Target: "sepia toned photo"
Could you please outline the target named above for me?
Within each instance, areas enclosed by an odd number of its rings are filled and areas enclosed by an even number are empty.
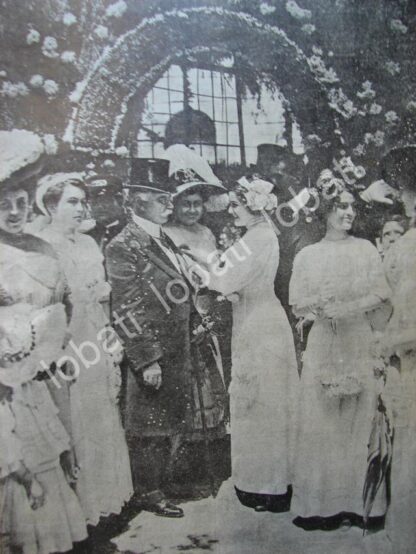
[[[0,554],[170,554],[180,552],[223,554],[416,554],[416,1],[410,0],[1,0],[0,5]]]

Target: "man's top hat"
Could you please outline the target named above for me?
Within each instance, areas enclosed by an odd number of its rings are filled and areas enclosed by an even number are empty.
[[[286,147],[270,143],[264,143],[257,146],[257,156],[256,171],[266,178],[279,177],[279,183],[276,188],[283,190],[290,185],[295,186],[300,183],[302,174],[302,161],[300,157],[288,151]]]
[[[287,156],[287,151],[285,147],[276,144],[264,143],[257,146],[257,162],[256,166],[259,171],[281,173],[281,171],[285,166],[285,160]]]
[[[142,190],[146,190],[156,192],[171,193],[173,188],[171,181],[169,178],[169,161],[164,159],[142,158],[134,158],[131,162],[130,182],[127,184],[123,184],[124,188]]]
[[[400,186],[404,186],[416,189],[416,144],[413,144],[391,149],[382,159],[380,163],[381,174],[383,179],[391,186],[395,188]]]

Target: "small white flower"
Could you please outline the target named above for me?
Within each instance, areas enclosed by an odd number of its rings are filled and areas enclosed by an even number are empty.
[[[362,91],[357,92],[357,96],[361,99],[371,99],[375,97],[376,95],[375,91],[373,90],[371,81],[366,80],[368,81],[363,82],[362,85]]]
[[[270,5],[265,2],[262,2],[259,7],[260,11],[262,15],[268,15],[275,12],[276,10],[276,8],[275,7]]]
[[[13,83],[9,81],[4,81],[1,91],[3,95],[11,98],[15,98],[18,96],[23,96],[28,95],[29,91],[27,87],[23,82]]]
[[[58,144],[54,135],[52,134],[48,134],[44,135],[43,140],[45,146],[45,150],[47,154],[51,155],[55,155],[57,153],[58,149]]]
[[[376,103],[372,103],[370,107],[369,112],[372,115],[376,115],[382,112],[382,106]]]
[[[106,13],[107,17],[113,17],[118,18],[122,16],[127,9],[127,5],[125,1],[121,0],[109,5],[106,10]]]
[[[400,73],[401,69],[400,64],[396,62],[392,61],[388,61],[385,65],[386,69],[390,75],[394,76]]]
[[[47,95],[50,96],[56,95],[59,89],[59,87],[57,83],[53,80],[45,80],[43,87],[44,90]]]
[[[370,133],[366,133],[364,136],[364,140],[365,144],[369,144],[372,143],[376,146],[379,147],[383,146],[385,137],[385,133],[383,131],[377,130],[374,134]]]
[[[98,25],[94,30],[94,32],[99,38],[104,39],[108,37],[109,33],[108,28],[102,25]]]
[[[128,149],[124,146],[119,146],[121,147],[117,147],[115,150],[116,155],[122,157],[128,157],[129,153]]]
[[[37,30],[33,29],[31,29],[27,35],[26,37],[26,41],[28,45],[29,45],[41,42],[40,41],[40,34]]]
[[[44,80],[43,76],[39,74],[36,74],[32,76],[29,82],[32,87],[34,88],[38,88],[43,86]]]
[[[301,28],[301,29],[305,34],[312,35],[316,30],[316,29],[315,25],[311,24],[304,24]]]
[[[414,100],[412,100],[408,102],[406,107],[408,111],[416,112],[416,101]]]
[[[76,17],[73,13],[69,12],[66,12],[63,17],[63,21],[64,25],[68,26],[68,27],[76,23],[77,22],[77,18]]]
[[[7,77],[7,72],[4,70],[0,70],[0,78],[4,78]]]
[[[110,159],[106,159],[103,164],[104,167],[109,168],[114,168],[115,166],[114,162]]]
[[[320,48],[314,45],[312,48],[313,53],[317,56],[322,56],[323,54],[323,50]]]
[[[365,146],[363,144],[359,144],[353,149],[353,153],[357,156],[361,156],[364,154],[365,150]]]
[[[397,19],[394,19],[390,21],[390,28],[394,31],[404,34],[406,34],[408,30],[408,28],[401,20]]]
[[[295,0],[288,0],[286,3],[286,9],[289,14],[296,19],[299,20],[311,19],[313,13],[309,10],[301,8],[296,2]]]
[[[392,125],[397,123],[399,121],[399,117],[395,111],[391,110],[387,112],[386,111],[385,118],[387,123]]]
[[[65,51],[61,54],[61,58],[62,62],[67,63],[74,63],[76,60],[76,55],[74,51]]]
[[[55,58],[59,56],[58,52],[56,50],[58,46],[57,40],[54,37],[48,36],[43,40],[42,51],[43,55],[50,58]]]

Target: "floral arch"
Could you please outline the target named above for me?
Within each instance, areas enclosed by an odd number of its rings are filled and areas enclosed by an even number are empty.
[[[281,28],[266,23],[246,13],[211,7],[199,7],[172,11],[142,20],[140,24],[120,37],[113,46],[106,50],[83,81],[79,83],[71,98],[74,106],[71,119],[66,132],[66,140],[76,149],[98,149],[110,152],[122,145],[129,147],[129,134],[125,129],[134,126],[134,119],[140,117],[140,101],[169,67],[173,64],[187,62],[196,66],[201,63],[213,63],[227,56],[233,56],[235,63],[235,71],[243,85],[253,92],[261,83],[280,92],[286,100],[295,119],[300,122],[303,136],[318,136],[320,147],[339,145],[339,136],[334,112],[330,105],[325,86],[313,70],[308,59],[296,43],[290,39]]]

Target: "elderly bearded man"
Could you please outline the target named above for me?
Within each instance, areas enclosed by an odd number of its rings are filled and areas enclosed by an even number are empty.
[[[184,511],[168,501],[165,494],[175,483],[174,470],[179,448],[184,441],[199,434],[206,440],[209,433],[221,427],[223,417],[221,391],[209,389],[210,380],[205,377],[216,369],[209,331],[201,332],[204,327],[192,301],[195,291],[187,277],[182,255],[160,227],[167,222],[173,208],[167,160],[133,159],[130,182],[127,188],[129,211],[129,222],[107,247],[107,270],[113,293],[113,307],[114,323],[121,331],[129,367],[127,378],[125,421],[136,495],[143,508],[165,517],[182,517]]]

